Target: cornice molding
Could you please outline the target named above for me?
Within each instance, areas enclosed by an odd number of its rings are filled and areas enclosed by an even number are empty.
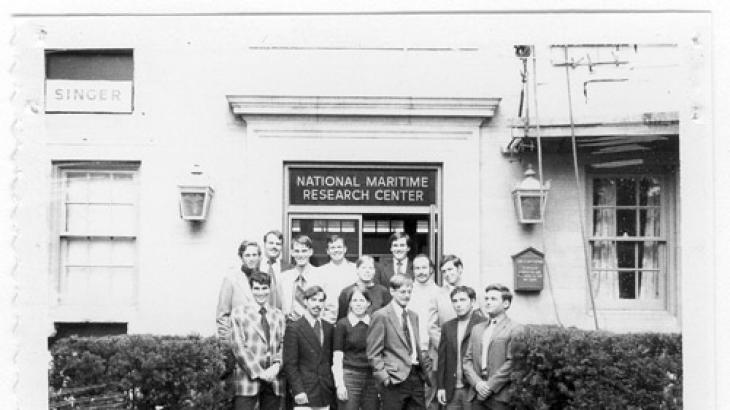
[[[624,117],[597,119],[579,119],[573,124],[576,137],[638,136],[643,135],[649,136],[670,135],[679,135],[679,116],[677,112],[650,112]],[[571,124],[563,120],[547,119],[541,120],[540,125],[540,136],[544,138],[562,138],[571,136]],[[526,125],[523,119],[514,119],[511,125],[514,134],[523,133]],[[535,124],[530,124],[527,130],[527,137],[537,137],[537,131]]]
[[[287,116],[374,117],[430,117],[467,118],[487,120],[494,116],[502,98],[437,98],[415,97],[353,96],[266,96],[228,95],[227,99],[232,113],[243,117],[250,116]]]

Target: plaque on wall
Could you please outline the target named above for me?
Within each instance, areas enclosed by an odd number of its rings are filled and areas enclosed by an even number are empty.
[[[537,292],[542,291],[544,284],[544,267],[545,265],[544,254],[532,247],[530,247],[512,256],[514,269],[514,291]]]

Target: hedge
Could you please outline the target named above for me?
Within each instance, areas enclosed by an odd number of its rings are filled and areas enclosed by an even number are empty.
[[[590,408],[613,409],[678,409],[682,407],[682,373],[681,336],[676,334],[617,334],[544,326],[527,326],[525,332],[514,343],[514,369],[511,387],[517,409],[567,409]],[[215,338],[132,335],[96,338],[82,338],[74,337],[58,340],[51,349],[53,360],[49,375],[51,398],[82,403],[81,397],[74,397],[74,393],[91,389],[97,397],[125,398],[127,408],[150,409],[160,406],[165,409],[230,409],[230,394],[220,376],[231,369],[232,361],[227,359]]]
[[[52,362],[49,373],[50,397],[62,398],[66,402],[81,402],[81,397],[70,396],[69,392],[78,391],[85,387],[102,385],[104,389],[96,389],[95,394],[100,395],[122,393],[130,408],[151,409],[161,405],[166,409],[180,409],[187,408],[206,409],[229,408],[230,398],[221,375],[231,370],[232,361],[226,359],[224,354],[215,338],[139,335],[123,335],[97,338],[85,337],[71,337],[57,341],[51,348]]]
[[[682,409],[682,364],[681,335],[648,333],[632,334],[618,334],[543,326],[528,326],[523,334],[514,344],[514,369],[511,387],[517,409],[567,409],[590,408],[613,409]]]

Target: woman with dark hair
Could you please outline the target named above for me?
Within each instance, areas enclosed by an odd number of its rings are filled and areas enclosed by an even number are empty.
[[[370,321],[369,309],[371,305],[371,295],[367,289],[355,288],[349,295],[347,302],[350,312],[336,323],[333,347],[333,364],[332,369],[335,381],[338,404],[338,410],[375,410],[379,408],[379,403],[375,381],[368,360],[366,352],[366,339]]]

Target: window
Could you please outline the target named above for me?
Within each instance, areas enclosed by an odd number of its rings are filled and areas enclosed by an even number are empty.
[[[133,73],[133,51],[129,49],[84,49],[82,50],[46,50],[45,58],[46,78],[46,113],[132,113]]]
[[[58,164],[60,195],[59,219],[60,223],[59,244],[60,265],[58,285],[60,305],[84,307],[121,307],[134,305],[136,295],[136,244],[137,222],[137,164],[133,163]]]
[[[591,279],[598,309],[638,309],[659,310],[665,308],[667,281],[667,245],[665,192],[661,177],[648,175],[631,176],[600,176],[592,178],[592,201],[591,218],[592,222],[591,253]]]

